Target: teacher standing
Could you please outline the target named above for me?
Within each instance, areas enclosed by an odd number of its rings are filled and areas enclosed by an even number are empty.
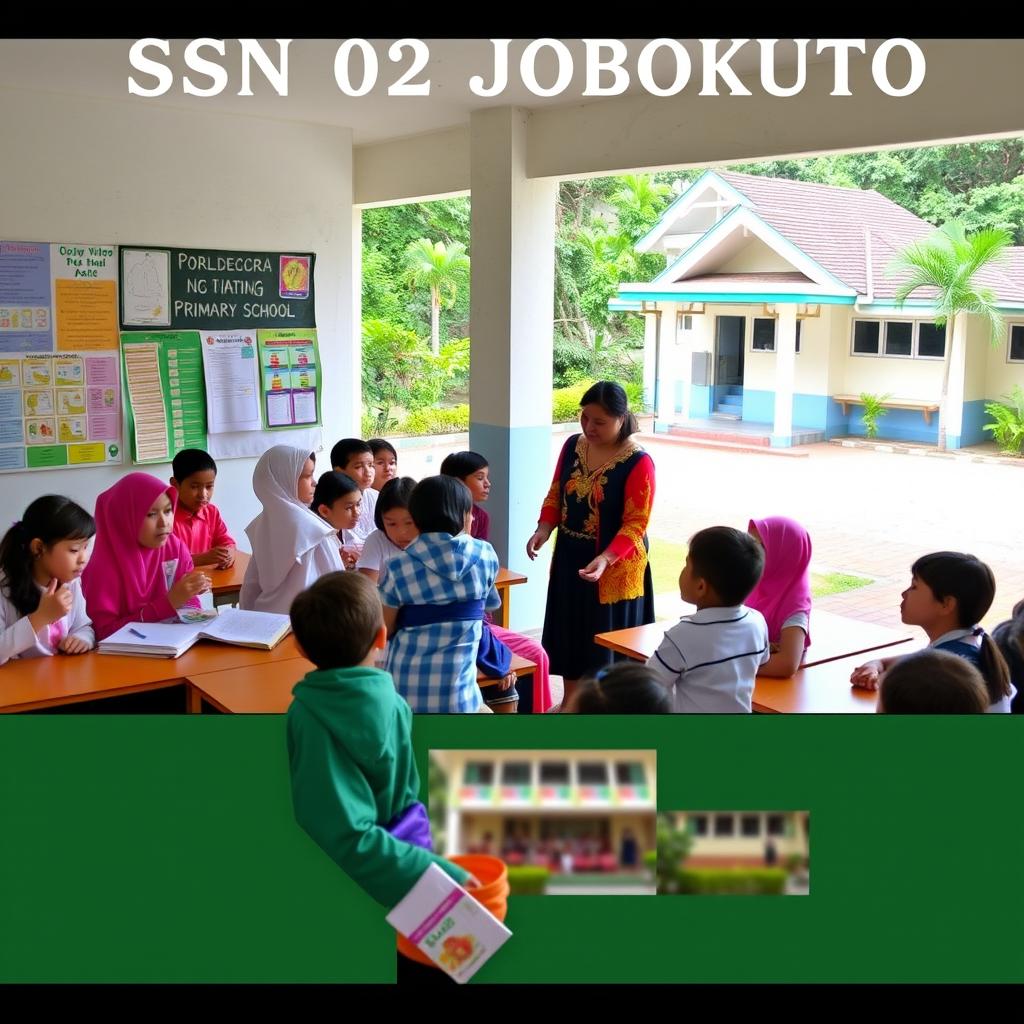
[[[599,381],[581,398],[580,434],[571,435],[561,450],[551,487],[541,509],[537,530],[527,543],[527,556],[532,560],[554,530],[558,530],[551,567],[542,643],[550,656],[551,670],[565,679],[564,708],[581,678],[613,662],[613,652],[594,643],[594,634],[655,622],[652,584],[646,533],[656,489],[653,459],[630,438],[639,429],[623,388],[615,382]]]

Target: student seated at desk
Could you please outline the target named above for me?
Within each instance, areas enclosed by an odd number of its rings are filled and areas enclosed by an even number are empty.
[[[230,568],[234,562],[236,545],[212,499],[217,472],[216,463],[208,453],[200,449],[184,449],[173,458],[171,484],[177,492],[173,531],[191,553],[194,565],[225,569]]]
[[[322,575],[343,569],[336,534],[332,525],[310,509],[314,494],[315,454],[280,444],[268,450],[258,461],[253,474],[253,488],[264,509],[245,529],[253,552],[238,596],[241,609],[287,614],[295,597]]]
[[[370,438],[367,442],[370,446],[373,457],[374,477],[371,487],[375,492],[381,492],[386,483],[397,477],[398,453],[394,446],[384,438]]]
[[[356,568],[378,586],[382,584],[386,575],[388,562],[407,548],[419,535],[419,531],[409,511],[409,499],[417,483],[411,477],[390,479],[381,489],[375,508],[374,519],[377,528],[368,536],[356,564]]]
[[[565,709],[568,713],[587,714],[661,714],[672,712],[672,702],[658,675],[644,665],[629,660],[598,671],[593,677],[584,678]]]
[[[478,712],[485,706],[477,679],[477,656],[482,634],[484,610],[497,608],[501,603],[494,585],[500,566],[492,545],[469,536],[472,501],[470,493],[462,482],[443,476],[432,476],[418,483],[409,498],[409,510],[420,535],[403,551],[388,561],[388,572],[380,590],[389,637],[386,668],[393,675],[398,690],[416,713],[451,713]],[[514,674],[510,674],[499,687],[505,692],[514,685]]]
[[[356,482],[362,492],[362,504],[359,518],[354,528],[343,530],[341,536],[344,548],[358,557],[367,538],[375,529],[374,514],[378,493],[372,486],[375,478],[374,458],[370,443],[357,438],[345,438],[335,444],[331,452],[331,461],[334,471],[345,473]]]
[[[666,632],[662,643],[647,664],[673,696],[673,711],[685,713],[751,713],[755,675],[769,657],[767,626],[761,613],[742,604],[761,577],[764,563],[764,550],[749,534],[729,527],[717,526],[697,532],[690,540],[688,554],[679,582],[681,599],[697,606],[697,612],[683,618]]]
[[[981,672],[989,695],[989,713],[1009,713],[1016,690],[1011,683],[1009,669],[997,645],[977,623],[988,611],[995,597],[995,580],[990,568],[972,555],[955,552],[938,552],[920,557],[913,565],[911,585],[903,592],[900,609],[902,622],[919,626],[928,634],[931,648],[947,651],[967,660]],[[869,661],[855,669],[851,676],[851,684],[866,689],[877,689],[889,669],[900,660],[901,655]]]
[[[473,499],[471,537],[489,542],[489,515],[479,505],[487,501],[490,493],[489,464],[485,457],[473,451],[462,451],[447,455],[440,467],[441,474],[461,480],[468,487]],[[542,644],[536,639],[506,629],[498,625],[488,615],[488,625],[493,636],[516,654],[536,665],[532,693],[520,695],[531,699],[527,702],[520,701],[519,713],[546,712],[552,705],[550,686],[550,659]]]
[[[1011,619],[999,624],[993,631],[992,637],[1006,661],[1010,674],[1011,683],[1018,691],[1011,703],[1011,713],[1024,713],[1024,599],[1014,607]]]
[[[88,612],[93,624],[97,640],[103,640],[130,622],[156,622],[175,617],[177,610],[185,606],[199,607],[198,595],[210,590],[211,580],[201,570],[195,570],[188,549],[172,532],[177,491],[146,472],[132,472],[123,477],[113,486],[98,496],[95,513],[97,532],[93,553],[82,577]]]
[[[989,703],[984,678],[970,662],[946,651],[928,648],[902,657],[886,672],[879,691],[876,713],[895,714],[952,714],[985,713]]]
[[[344,531],[354,528],[359,519],[362,501],[361,491],[357,483],[345,473],[330,471],[322,474],[317,482],[310,507],[313,511],[337,530],[340,545]],[[354,550],[340,547],[341,558],[345,569],[354,569],[358,557]]]
[[[764,570],[760,580],[746,600],[746,605],[761,612],[767,623],[771,655],[758,672],[763,676],[786,678],[796,673],[811,641],[810,630],[811,597],[810,568],[812,549],[810,536],[800,524],[787,517],[773,516],[749,521],[748,532],[763,548],[765,560]]]
[[[465,869],[433,853],[429,817],[419,798],[420,784],[411,737],[412,711],[399,694],[389,673],[373,666],[377,652],[385,646],[386,634],[380,600],[372,583],[359,573],[334,572],[320,578],[294,600],[289,612],[296,641],[303,654],[317,666],[293,689],[294,699],[287,713],[287,738],[294,812],[298,824],[370,897],[389,909],[399,903],[433,862],[463,886],[479,884]]]
[[[11,659],[86,652],[94,646],[95,636],[87,613],[80,577],[87,562],[89,541],[95,533],[95,521],[89,513],[65,496],[47,495],[37,499],[28,506],[21,520],[9,529],[0,543],[0,666]]]

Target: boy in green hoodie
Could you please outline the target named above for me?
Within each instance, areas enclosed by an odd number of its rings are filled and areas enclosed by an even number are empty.
[[[461,885],[479,884],[466,870],[432,852],[428,818],[419,797],[419,781],[411,738],[412,711],[395,689],[391,675],[374,667],[375,656],[387,643],[381,604],[376,588],[362,573],[334,572],[323,576],[293,601],[289,615],[300,650],[318,667],[296,685],[286,719],[294,811],[299,824],[366,893],[391,910],[434,862]]]

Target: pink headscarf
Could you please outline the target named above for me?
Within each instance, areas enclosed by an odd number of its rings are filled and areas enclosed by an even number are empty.
[[[165,601],[169,587],[164,564],[177,559],[171,582],[193,569],[190,553],[181,541],[172,534],[160,548],[146,548],[138,542],[139,531],[150,508],[162,494],[167,494],[172,504],[172,513],[177,500],[176,489],[147,473],[131,472],[97,497],[95,512],[97,530],[92,554],[82,578],[88,613],[93,622],[97,639],[104,639],[127,622],[137,621],[141,609],[155,603],[151,618],[172,616],[175,610]],[[189,604],[199,604],[194,598]]]
[[[794,613],[803,612],[810,616],[811,606],[811,592],[809,568],[812,552],[811,537],[800,524],[788,517],[775,516],[762,519],[751,519],[749,525],[756,529],[765,550],[765,565],[761,580],[744,603],[761,612],[767,621],[769,641],[775,643],[779,641],[783,624]],[[804,640],[805,649],[810,646],[809,629]]]

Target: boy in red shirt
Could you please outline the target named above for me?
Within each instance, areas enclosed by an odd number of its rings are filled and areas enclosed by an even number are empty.
[[[196,567],[207,565],[220,569],[227,569],[234,563],[236,545],[212,499],[217,470],[215,460],[206,452],[199,449],[184,449],[176,455],[172,464],[173,475],[169,483],[176,488],[178,495],[174,518],[173,533],[188,547]]]

